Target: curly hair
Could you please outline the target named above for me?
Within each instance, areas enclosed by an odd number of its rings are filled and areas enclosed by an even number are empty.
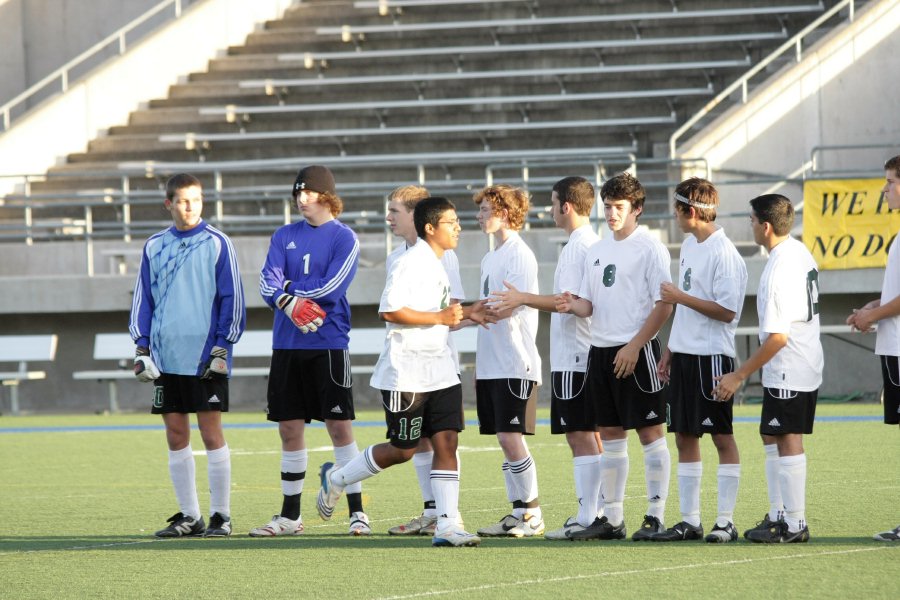
[[[487,200],[490,204],[494,215],[499,216],[505,208],[507,212],[508,228],[515,231],[522,230],[530,208],[530,194],[523,189],[504,184],[497,184],[485,188],[474,195],[473,200],[476,205],[480,205],[482,201]]]

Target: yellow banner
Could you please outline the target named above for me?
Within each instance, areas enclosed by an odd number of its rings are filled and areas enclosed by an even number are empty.
[[[890,211],[882,193],[884,179],[844,179],[840,180],[812,180],[804,182],[803,231],[803,241],[818,263],[820,270],[860,268],[877,268],[886,266],[888,248],[900,227],[900,211]]]

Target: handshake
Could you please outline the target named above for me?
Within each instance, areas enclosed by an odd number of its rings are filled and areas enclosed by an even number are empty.
[[[304,334],[317,331],[318,327],[322,325],[326,316],[325,312],[318,304],[311,300],[286,293],[279,296],[276,301],[276,306],[285,313],[298,329]],[[290,284],[290,281],[285,281],[284,289]]]

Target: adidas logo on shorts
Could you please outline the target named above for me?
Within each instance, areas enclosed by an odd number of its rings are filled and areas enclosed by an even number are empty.
[[[332,413],[340,414],[343,412],[340,406],[339,405],[335,405],[330,411]]]
[[[565,426],[566,424],[565,420],[564,418],[560,418],[560,425]]]
[[[208,401],[210,403],[220,403],[220,399],[215,394],[209,398]]]
[[[656,412],[651,410],[646,416],[645,419],[649,420],[658,418],[658,415],[655,413]]]
[[[510,420],[509,424],[515,425],[519,425],[520,423],[520,422],[517,416]]]
[[[707,427],[711,427],[714,425],[710,418],[707,417],[707,418],[702,421],[701,425]]]
[[[777,418],[774,418],[770,421],[769,421],[768,425],[772,427],[781,427],[781,425]]]
[[[294,242],[292,240],[286,247],[287,250],[294,249],[296,249],[296,246]]]

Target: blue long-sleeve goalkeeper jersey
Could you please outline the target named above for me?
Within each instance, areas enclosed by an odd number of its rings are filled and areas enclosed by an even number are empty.
[[[182,375],[199,375],[213,345],[228,349],[229,372],[231,367],[232,345],[238,341],[245,328],[246,312],[243,290],[234,247],[225,234],[202,221],[190,231],[179,231],[173,226],[150,237],[144,245],[140,269],[135,285],[129,330],[137,345],[149,347],[154,362],[163,373]]]
[[[260,274],[260,293],[264,301],[274,309],[273,349],[348,349],[351,312],[346,292],[356,273],[358,264],[359,244],[356,234],[348,226],[335,219],[318,226],[302,221],[281,227],[272,236],[266,260]],[[315,301],[328,314],[317,331],[303,334],[275,304],[279,296],[285,293]],[[291,282],[286,291],[283,286],[287,280]]]

